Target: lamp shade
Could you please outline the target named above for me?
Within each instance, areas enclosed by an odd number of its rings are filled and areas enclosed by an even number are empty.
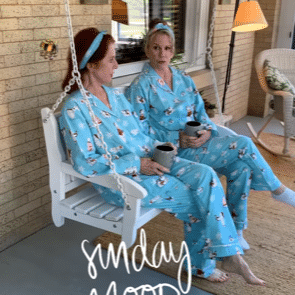
[[[232,30],[235,31],[239,32],[254,31],[262,29],[263,29],[269,26],[265,18],[258,2],[256,1],[247,1],[241,3],[236,14],[235,20],[234,21]]]
[[[128,17],[128,10],[127,3],[121,0],[113,0],[112,3],[112,20],[127,25],[129,24]]]

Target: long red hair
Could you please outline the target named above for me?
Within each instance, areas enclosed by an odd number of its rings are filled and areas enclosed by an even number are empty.
[[[77,62],[79,66],[86,52],[96,37],[100,32],[95,28],[89,28],[79,31],[74,38]],[[109,45],[110,44],[115,42],[114,38],[110,34],[106,34],[103,38],[99,47],[88,61],[90,63],[99,63],[105,56],[107,52]],[[73,64],[72,60],[71,51],[69,51],[68,60],[68,70],[65,78],[62,84],[63,89],[68,85],[71,78],[72,78]],[[81,75],[83,81],[83,75],[88,71],[86,66],[83,70],[79,70]],[[70,93],[78,89],[77,82],[71,88]]]

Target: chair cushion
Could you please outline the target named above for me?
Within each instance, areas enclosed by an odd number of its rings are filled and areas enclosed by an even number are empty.
[[[267,83],[270,88],[276,90],[280,90],[284,91],[289,92],[294,95],[293,106],[294,108],[295,106],[295,88],[294,86],[283,73],[280,72],[279,69],[274,66],[270,64],[270,61],[266,59],[264,62],[263,69],[264,74]],[[293,109],[293,116],[295,116],[295,109]]]
[[[284,91],[289,92],[295,95],[295,88],[285,75],[280,72],[275,66],[271,65],[269,60],[265,59],[263,69],[266,80],[269,87],[275,90],[280,90]]]

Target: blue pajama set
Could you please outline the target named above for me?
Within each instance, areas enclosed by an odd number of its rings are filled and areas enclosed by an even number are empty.
[[[184,221],[186,234],[185,238],[190,250],[193,273],[208,277],[215,267],[215,259],[233,255],[244,252],[239,244],[235,227],[227,205],[223,189],[218,177],[213,169],[207,165],[200,164],[177,156],[169,174],[148,176],[140,173],[140,157],[151,157],[154,147],[163,143],[146,135],[132,106],[126,99],[124,95],[115,89],[104,87],[109,99],[112,109],[107,108],[97,97],[88,92],[87,94],[97,122],[110,152],[118,173],[126,176],[140,184],[147,190],[148,194],[142,201],[142,206],[146,207],[163,209]],[[91,177],[108,173],[112,173],[96,129],[90,117],[88,109],[80,92],[76,91],[68,97],[63,107],[60,122],[60,128],[65,140],[68,155],[76,171],[87,177]],[[98,185],[94,185],[104,199],[109,203],[120,206],[124,205],[121,193]]]
[[[280,187],[281,183],[275,175],[254,144],[251,139],[245,136],[235,135],[219,137],[216,125],[211,121],[205,111],[204,103],[192,79],[184,72],[170,67],[173,75],[173,91],[149,64],[151,63],[146,63],[141,73],[126,90],[125,96],[132,104],[146,133],[151,137],[160,141],[167,141],[179,146],[179,130],[184,129],[186,122],[195,120],[201,122],[204,128],[211,131],[211,137],[205,144],[198,148],[178,149],[178,156],[197,163],[197,167],[204,167],[204,165],[212,168],[219,173],[227,177],[227,187],[226,200],[237,230],[242,230],[247,228],[247,201],[250,189],[265,191],[275,190]],[[192,232],[185,230],[186,235],[186,239],[191,239]]]

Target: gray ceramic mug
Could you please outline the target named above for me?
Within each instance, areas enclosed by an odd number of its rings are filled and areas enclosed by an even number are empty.
[[[153,156],[152,158],[154,161],[167,168],[170,169],[174,162],[175,154],[174,148],[168,145],[158,145],[154,150]]]
[[[196,121],[190,121],[186,123],[184,131],[188,136],[196,137],[200,137],[199,131],[203,130],[203,126],[200,122]]]

